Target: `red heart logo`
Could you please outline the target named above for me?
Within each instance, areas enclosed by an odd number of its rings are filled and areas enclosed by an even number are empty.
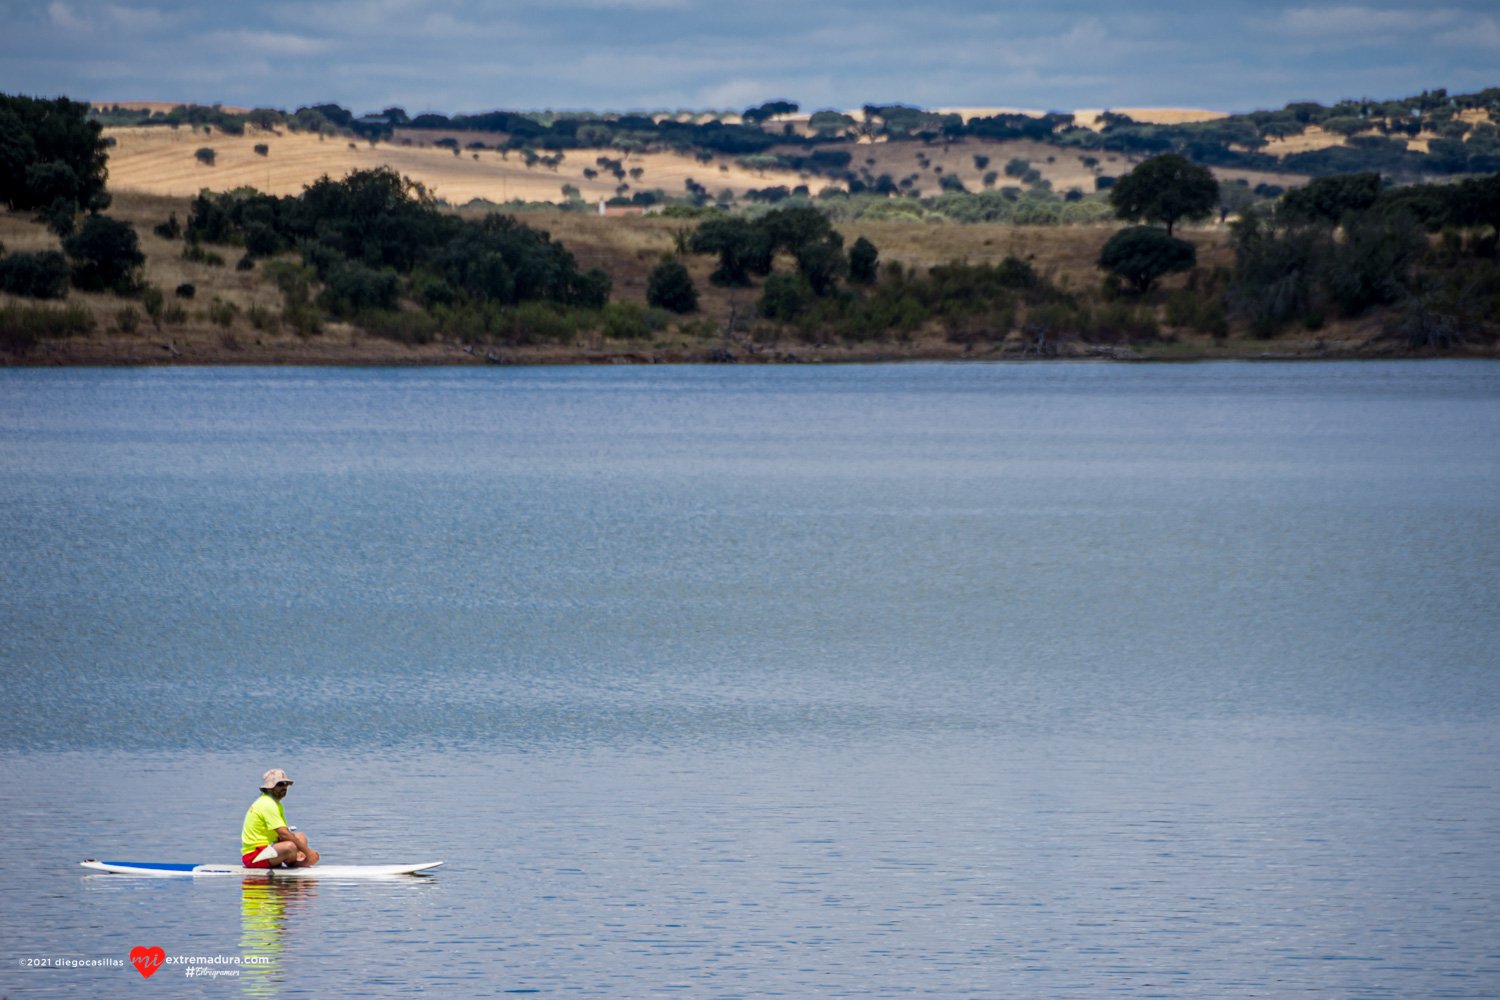
[[[137,946],[130,951],[129,958],[144,978],[148,978],[156,972],[162,965],[165,959],[164,949],[160,947],[151,947]]]

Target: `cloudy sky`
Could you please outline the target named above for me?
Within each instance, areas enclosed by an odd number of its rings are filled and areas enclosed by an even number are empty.
[[[797,100],[806,110],[898,101],[926,106],[1002,106],[1068,110],[1080,107],[1187,106],[1235,111],[1280,106],[1291,100],[1402,96],[1441,85],[1456,93],[1500,84],[1500,4],[1493,0],[1375,5],[1186,0],[913,3],[908,0],[535,0],[529,3],[464,0],[244,0],[235,4],[187,0],[0,0],[0,91],[93,100],[160,100],[288,107],[331,101],[365,112],[398,103],[414,114],[422,110],[739,108],[773,98]]]

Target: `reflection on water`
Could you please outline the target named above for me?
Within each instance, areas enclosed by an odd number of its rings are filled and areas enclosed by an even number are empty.
[[[0,996],[202,998],[220,987],[165,969],[145,985],[133,967],[25,972],[18,955],[266,954],[275,964],[240,977],[253,994],[489,996],[531,990],[558,996],[827,997],[1500,997],[1500,669],[1500,363],[1443,362],[1351,365],[706,367],[615,370],[0,371],[0,840],[28,844],[46,829],[48,849],[7,871],[0,903]],[[436,878],[389,881],[79,877],[78,858],[231,861],[253,783],[272,765],[296,775],[294,816],[331,864],[447,861]]]
[[[317,893],[315,880],[299,878],[279,879],[264,875],[244,877],[241,894],[241,932],[240,949],[242,958],[269,957],[270,963],[242,966],[241,983],[249,996],[274,996],[285,977],[281,959],[288,926],[308,911]]]

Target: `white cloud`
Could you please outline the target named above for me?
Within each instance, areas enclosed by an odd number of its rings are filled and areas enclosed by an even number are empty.
[[[1484,18],[1475,23],[1467,24],[1461,28],[1439,34],[1434,40],[1440,44],[1458,47],[1472,47],[1500,51],[1500,24],[1489,18]]]
[[[56,26],[66,31],[85,33],[92,32],[93,28],[92,24],[78,17],[68,5],[57,0],[48,6],[48,14],[52,23]]]
[[[107,5],[104,9],[110,19],[116,26],[131,31],[144,31],[159,27],[165,23],[165,19],[160,11],[152,8],[136,8],[113,5]]]
[[[280,56],[301,56],[321,54],[330,48],[328,42],[294,34],[265,31],[238,30],[211,33],[203,37],[202,42],[215,47],[222,47],[233,52],[273,57]]]
[[[1462,12],[1449,8],[1421,9],[1384,9],[1353,5],[1285,9],[1272,26],[1280,33],[1319,49],[1341,49],[1386,44],[1411,44],[1414,35],[1423,35],[1458,23],[1463,16]]]

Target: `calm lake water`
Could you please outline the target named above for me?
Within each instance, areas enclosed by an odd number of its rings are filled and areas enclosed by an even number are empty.
[[[0,370],[0,840],[0,995],[12,997],[446,995],[1095,997],[1497,997],[1500,980],[1500,364],[1434,363],[337,370]],[[435,878],[275,885],[240,878],[148,879],[84,874],[81,858],[230,863],[262,770],[292,772],[288,814],[332,863],[445,860]],[[185,956],[265,958],[236,977],[27,964],[125,958],[136,945]]]

